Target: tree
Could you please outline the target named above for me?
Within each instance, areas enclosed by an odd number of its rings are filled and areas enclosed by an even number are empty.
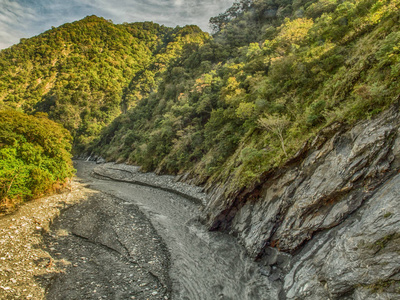
[[[215,17],[210,18],[210,26],[213,32],[213,33],[217,33],[223,29],[227,23],[236,18],[251,7],[251,3],[253,3],[249,0],[241,0],[238,2],[236,2],[229,8],[223,13],[222,13]]]
[[[285,146],[284,141],[284,133],[286,129],[289,125],[290,124],[290,120],[284,115],[280,115],[276,114],[271,115],[265,114],[265,117],[263,117],[258,120],[258,124],[262,127],[266,129],[276,135],[279,139],[280,140],[282,149],[286,157],[288,157]]]

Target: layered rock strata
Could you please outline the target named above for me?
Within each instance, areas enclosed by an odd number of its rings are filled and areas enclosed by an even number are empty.
[[[210,199],[205,209],[209,229],[227,231],[236,236],[252,256],[264,263],[268,276],[271,268],[281,270],[277,279],[283,283],[282,299],[400,299],[400,174],[400,118],[398,106],[394,106],[374,119],[361,122],[350,128],[336,123],[325,129],[311,142],[306,144],[298,154],[282,168],[265,173],[260,184],[226,197],[223,184],[209,189]]]

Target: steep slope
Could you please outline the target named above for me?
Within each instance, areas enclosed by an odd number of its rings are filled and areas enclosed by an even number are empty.
[[[172,60],[179,55],[183,46],[191,41],[189,32],[192,27],[171,29],[151,22],[115,25],[110,21],[91,15],[80,21],[54,28],[34,38],[21,40],[21,43],[0,52],[0,108],[11,108],[29,112],[42,111],[48,113],[50,118],[62,123],[75,138],[74,144],[77,151],[99,134],[101,128],[108,124],[125,109],[135,104],[136,99],[132,95],[148,93],[156,88],[157,77]],[[134,76],[141,83],[140,87],[134,86],[129,89],[129,93],[121,100]],[[192,35],[207,38],[197,27],[191,30]]]
[[[226,22],[219,25],[219,30],[212,40],[191,51],[186,52],[167,69],[157,92],[141,100],[137,106],[123,115],[104,131],[99,142],[91,147],[92,151],[112,160],[119,160],[141,165],[143,169],[169,173],[187,173],[199,183],[226,183],[225,197],[234,197],[240,189],[256,183],[265,172],[282,165],[300,149],[302,145],[324,127],[336,121],[351,124],[361,119],[369,118],[390,106],[400,93],[400,88],[395,82],[400,70],[398,57],[399,25],[398,0],[380,2],[371,1],[313,2],[292,3],[256,1],[252,3],[243,1],[221,17]],[[246,35],[246,40],[239,33],[238,24],[247,25],[253,31],[265,31],[263,35]]]
[[[289,162],[282,168],[266,174],[259,185],[244,192],[234,199],[223,199],[220,188],[215,188],[206,209],[211,227],[228,231],[239,239],[251,255],[261,260],[267,273],[271,272],[282,282],[285,299],[400,299],[400,263],[399,198],[400,142],[399,103],[371,121],[362,121],[350,128],[337,123],[321,132],[311,143],[306,145],[295,159]]]

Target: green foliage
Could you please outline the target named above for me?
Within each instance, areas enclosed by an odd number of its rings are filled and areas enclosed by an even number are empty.
[[[343,1],[327,0],[255,0],[237,2],[224,13],[210,20],[214,30],[212,38],[194,26],[171,29],[151,23],[142,23],[115,25],[94,17],[83,20],[44,34],[41,38],[68,32],[68,40],[62,37],[53,67],[40,68],[36,62],[45,62],[51,53],[40,56],[53,47],[51,38],[41,45],[22,48],[35,40],[27,40],[15,47],[0,53],[0,66],[5,70],[0,81],[0,99],[4,100],[4,105],[49,111],[52,118],[59,120],[73,133],[80,150],[100,154],[110,160],[123,161],[141,165],[144,170],[173,173],[189,172],[201,182],[226,182],[229,187],[228,193],[255,183],[262,174],[283,164],[298,151],[303,144],[325,126],[336,121],[351,123],[361,119],[371,118],[394,102],[400,93],[397,81],[400,71],[399,0],[347,0]],[[83,31],[90,36],[92,28],[97,30],[91,42],[85,43],[79,32]]]
[[[284,140],[284,136],[286,128],[288,128],[290,124],[290,120],[285,116],[279,116],[278,114],[268,115],[267,114],[263,117],[262,117],[258,120],[258,124],[265,129],[270,132],[271,132],[278,137],[281,143],[282,150],[287,158],[287,154],[285,145]]]
[[[47,119],[46,115],[38,114],[35,116],[29,116],[25,114],[9,110],[11,111],[0,111],[0,211],[13,208],[20,203],[25,201],[45,194],[62,185],[67,179],[73,175],[73,171],[70,152],[72,139],[68,131],[58,124]]]
[[[36,37],[24,40],[19,44],[0,52],[0,108],[21,108],[28,113],[40,111],[48,113],[50,118],[59,122],[70,131],[74,138],[75,152],[83,151],[84,147],[98,135],[103,127],[107,125],[122,112],[132,107],[141,99],[157,88],[159,75],[163,73],[170,62],[180,55],[186,45],[202,42],[209,37],[195,26],[179,27],[173,29],[150,22],[116,25],[102,18],[90,16],[82,20],[50,30]]]
[[[142,97],[135,107],[127,112],[126,117],[115,120],[91,149],[111,159],[123,158],[129,162],[142,165],[145,170],[173,173],[189,171],[201,181],[228,181],[232,191],[242,186],[252,184],[265,172],[284,163],[288,158],[298,151],[301,145],[323,127],[334,121],[351,122],[372,116],[384,109],[395,100],[400,91],[393,81],[399,70],[398,12],[392,7],[398,7],[398,1],[384,1],[379,5],[370,0],[341,2],[321,0],[317,1],[242,1],[233,5],[228,11],[210,20],[214,29],[214,38],[185,52],[169,66],[160,78],[158,89],[147,97]]]

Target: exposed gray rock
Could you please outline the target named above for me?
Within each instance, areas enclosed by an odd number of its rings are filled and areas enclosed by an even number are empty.
[[[288,299],[297,299],[311,295],[339,300],[344,295],[354,293],[354,299],[364,299],[366,292],[370,293],[373,290],[385,289],[399,274],[400,268],[400,236],[399,231],[400,217],[398,213],[400,202],[400,175],[398,175],[388,182],[355,214],[333,230],[316,235],[310,243],[299,253],[293,257],[294,265],[285,278],[284,288]],[[376,298],[376,294],[368,296],[372,299]],[[385,299],[395,299],[394,296],[387,298],[381,295]],[[400,288],[397,283],[397,293]]]
[[[99,164],[105,163],[106,161],[104,158],[100,157],[99,156],[96,160],[96,163]]]
[[[373,120],[363,121],[348,129],[337,123],[326,129],[310,143],[304,146],[298,157],[289,162],[285,167],[266,174],[262,183],[246,191],[238,192],[236,197],[226,197],[223,184],[210,190],[210,200],[206,207],[209,228],[229,231],[237,237],[253,257],[258,257],[268,266],[276,266],[279,271],[272,274],[286,273],[283,277],[285,299],[400,299],[400,178],[398,174],[400,165],[400,115],[397,107],[393,107]],[[294,257],[288,256],[282,256],[283,252],[291,253]]]

